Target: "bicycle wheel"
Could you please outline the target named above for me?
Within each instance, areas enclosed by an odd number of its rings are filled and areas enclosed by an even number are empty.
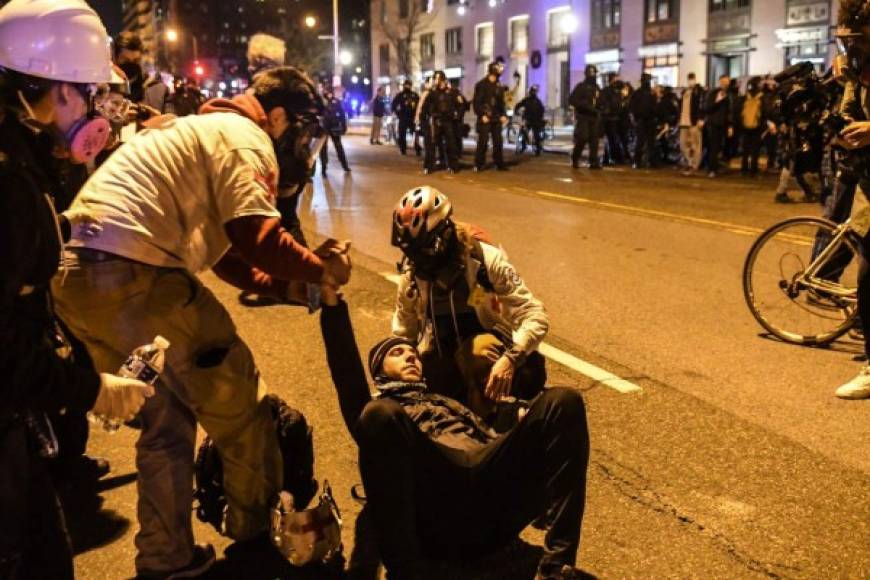
[[[770,333],[787,342],[804,345],[821,345],[831,342],[849,330],[857,313],[858,248],[853,238],[847,235],[839,237],[838,245],[820,265],[813,262],[814,256],[821,255],[819,240],[832,240],[836,232],[837,225],[825,219],[811,217],[797,217],[775,224],[760,235],[751,248],[744,264],[743,277],[743,289],[746,302],[755,319]],[[811,263],[816,273],[812,280],[804,275]]]

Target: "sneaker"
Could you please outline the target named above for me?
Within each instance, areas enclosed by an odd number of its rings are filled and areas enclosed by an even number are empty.
[[[838,398],[853,400],[870,398],[870,365],[864,365],[854,379],[836,389],[835,394]]]
[[[777,193],[774,198],[774,202],[777,203],[791,203],[791,198],[785,193]]]
[[[426,175],[430,175],[428,174],[432,173],[432,170],[428,168],[424,168],[423,170],[423,174]]]
[[[183,567],[172,571],[158,572],[140,572],[135,579],[139,580],[176,580],[200,577],[212,567],[216,560],[215,549],[209,544],[198,544],[194,546],[194,554],[190,563]]]
[[[717,173],[713,171],[710,171],[707,176],[709,178],[715,178],[717,177]]]
[[[483,171],[483,168],[479,166],[475,166],[473,170],[476,173]]]

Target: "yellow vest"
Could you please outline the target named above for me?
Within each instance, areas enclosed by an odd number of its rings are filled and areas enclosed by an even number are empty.
[[[761,117],[761,93],[759,92],[755,97],[750,94],[746,94],[741,114],[743,127],[747,129],[754,129],[758,128]]]

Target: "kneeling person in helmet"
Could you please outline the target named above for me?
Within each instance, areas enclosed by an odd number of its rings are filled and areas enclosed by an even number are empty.
[[[530,400],[543,388],[546,378],[543,357],[536,351],[548,331],[549,319],[542,303],[534,297],[502,249],[483,241],[473,227],[453,220],[451,203],[445,195],[430,186],[421,186],[406,192],[393,212],[392,243],[401,249],[406,259],[397,293],[397,303],[392,324],[393,333],[418,345],[427,379],[432,390],[467,403],[472,410],[486,418],[494,409],[494,403],[505,395]]]

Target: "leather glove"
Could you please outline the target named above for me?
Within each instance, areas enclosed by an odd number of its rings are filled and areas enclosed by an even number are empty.
[[[98,395],[94,405],[91,410],[95,415],[103,417],[125,421],[131,420],[142,407],[146,399],[154,395],[154,387],[136,379],[127,378],[107,373],[100,373],[101,384]]]

